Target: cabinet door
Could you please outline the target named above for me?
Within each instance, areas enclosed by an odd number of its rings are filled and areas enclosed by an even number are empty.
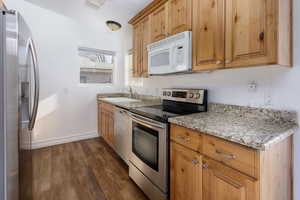
[[[207,159],[203,159],[203,200],[259,200],[259,184],[255,179],[242,174],[239,172],[227,167],[220,163]]]
[[[169,33],[172,35],[182,32],[186,31],[191,30],[192,16],[192,0],[170,0],[169,3],[169,29]]]
[[[105,132],[104,130],[105,134],[105,139],[107,143],[110,143],[109,138],[109,130],[110,132],[109,128],[110,130],[109,125],[109,119],[110,121],[109,116],[109,114],[106,110],[105,113],[105,118],[104,116],[105,120]]]
[[[277,24],[276,9],[276,0],[226,0],[226,67],[238,67],[254,65],[271,64],[276,64],[277,37],[276,22]]]
[[[155,42],[166,38],[168,35],[167,30],[168,32],[168,2],[167,2],[155,10],[151,15],[151,42]]]
[[[224,50],[224,38],[225,40],[224,29],[225,22],[224,13],[224,0],[193,0],[193,22],[192,26],[193,32],[193,71],[201,71],[213,69],[224,68],[225,53]]]
[[[171,200],[202,200],[202,156],[197,153],[182,146],[173,142],[171,144]]]
[[[138,77],[140,76],[141,66],[142,57],[141,50],[141,45],[142,47],[141,40],[142,42],[141,35],[142,37],[141,32],[142,28],[140,23],[134,26],[133,33],[134,34],[133,41],[133,77]]]
[[[101,135],[102,133],[102,131],[101,126],[102,128],[101,123],[102,125],[101,120],[102,120],[101,115],[101,103],[98,103],[97,106],[98,106],[97,113],[98,121],[97,122],[98,130],[98,134]]]
[[[106,118],[106,112],[102,106],[101,111],[101,134],[103,139],[106,140],[107,131],[106,128],[107,128],[106,125],[107,127],[106,123],[107,119]]]
[[[111,147],[114,148],[114,143],[115,145],[114,140],[115,142],[114,135],[115,135],[114,132],[114,112],[115,111],[111,110],[110,111],[108,114],[108,140]]]
[[[144,77],[148,77],[148,55],[147,44],[148,46],[151,42],[150,33],[150,17],[148,16],[144,18],[141,23],[142,29],[142,50],[141,48],[142,53],[142,57],[141,76]]]

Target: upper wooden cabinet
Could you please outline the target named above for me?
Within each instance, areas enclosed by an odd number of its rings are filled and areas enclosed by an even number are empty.
[[[138,15],[132,19],[129,23],[134,25],[133,34],[133,55],[134,59],[133,66],[133,77],[148,77],[148,56],[147,45],[158,41],[170,36],[184,31],[191,30],[192,14],[192,0],[156,0],[146,8]]]
[[[141,21],[142,32],[141,33],[142,37],[141,39],[142,45],[141,49],[142,53],[142,57],[141,68],[140,76],[144,77],[148,77],[148,53],[147,46],[151,43],[150,32],[150,17],[148,16]]]
[[[200,71],[214,69],[276,64],[292,66],[292,45],[291,40],[292,36],[291,21],[291,0],[225,0],[194,0],[193,3],[193,71]]]
[[[292,46],[292,0],[155,0],[130,21],[128,23],[135,25],[139,23],[146,17],[150,17],[150,42],[152,43],[178,33],[189,30],[192,30],[193,68],[193,72],[202,71],[231,68],[264,65],[272,65],[276,64],[286,66],[292,66],[293,55]],[[141,62],[147,58],[145,54]],[[140,77],[144,73],[140,73]]]
[[[189,30],[191,30],[192,26],[192,0],[169,0],[169,15],[168,20],[169,20],[168,24],[169,28],[168,34],[172,35]]]
[[[166,38],[168,35],[168,2],[159,7],[151,13],[150,17],[151,19],[151,31],[150,29],[151,35],[151,42],[155,42]]]
[[[224,0],[193,0],[193,64],[193,70],[196,71],[223,68],[224,66],[223,62],[225,58],[225,53],[224,48],[225,44],[224,39],[225,39],[224,30]]]
[[[147,16],[145,18],[134,26],[133,32],[134,36],[133,45],[134,46],[133,51],[133,77],[147,77],[148,75],[148,56],[147,45],[151,44],[150,37],[150,18],[151,17]]]
[[[225,15],[226,21],[226,30],[225,34],[226,38],[225,42],[226,50],[225,67],[237,67],[254,65],[273,64],[277,63],[276,55],[277,43],[277,17],[276,0],[242,0],[244,1],[236,0],[226,0],[226,11]]]
[[[133,77],[138,77],[141,75],[142,61],[142,27],[140,23],[139,23],[135,25],[133,29],[133,36],[134,34],[133,41]]]

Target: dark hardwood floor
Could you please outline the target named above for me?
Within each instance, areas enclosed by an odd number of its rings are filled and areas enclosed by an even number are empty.
[[[83,141],[65,144],[33,151],[34,175],[34,200],[148,200],[137,186],[129,179],[127,167],[113,151],[102,139],[92,139]]]

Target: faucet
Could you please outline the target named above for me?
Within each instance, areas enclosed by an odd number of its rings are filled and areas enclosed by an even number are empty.
[[[132,87],[130,85],[129,88],[130,98],[134,98],[138,99],[139,97],[138,93],[133,91]]]
[[[129,88],[130,98],[134,98],[134,95],[133,90],[131,86],[129,86]]]

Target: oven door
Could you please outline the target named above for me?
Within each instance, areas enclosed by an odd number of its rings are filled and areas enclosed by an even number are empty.
[[[159,122],[154,121],[150,119],[135,115],[132,115],[132,150],[130,158],[130,162],[146,176],[147,178],[164,192],[167,192],[167,181],[168,147],[167,143],[168,139],[167,125]]]

